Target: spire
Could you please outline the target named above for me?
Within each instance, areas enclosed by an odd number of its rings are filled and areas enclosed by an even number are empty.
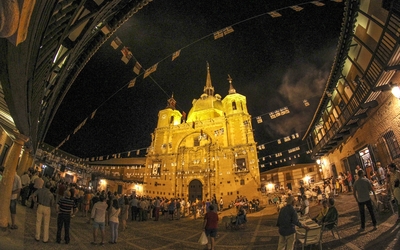
[[[171,98],[167,100],[167,107],[165,108],[170,108],[174,110],[176,109],[175,104],[176,106],[176,101],[173,96],[173,92]]]
[[[210,96],[213,96],[214,94],[214,87],[212,86],[210,73],[209,64],[207,61],[207,73],[206,86],[204,88],[204,93],[205,93]]]
[[[232,81],[233,80],[229,74],[228,75],[228,79],[227,79],[230,85],[230,87],[228,93],[231,94],[235,94],[236,92],[237,91],[233,88]]]

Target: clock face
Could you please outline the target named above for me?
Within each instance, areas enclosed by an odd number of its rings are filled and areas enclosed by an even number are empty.
[[[162,119],[165,119],[166,118],[166,114],[163,114],[162,117]]]

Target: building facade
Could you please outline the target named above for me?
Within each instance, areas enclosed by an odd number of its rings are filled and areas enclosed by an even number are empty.
[[[399,45],[400,15],[400,5],[398,1],[378,0],[347,0],[346,4],[341,35],[337,49],[336,57],[322,98],[306,134],[307,139],[314,158],[319,159],[325,175],[336,175],[340,172],[349,171],[354,174],[356,165],[360,165],[369,174],[374,170],[377,162],[381,162],[383,166],[391,162],[399,163],[400,151],[398,140],[400,136],[400,99],[386,90],[396,89],[400,84],[400,76],[397,70],[400,69],[400,49]]]
[[[285,190],[289,189],[296,193],[299,192],[300,187],[303,185],[304,187],[311,188],[317,183],[322,183],[324,178],[326,179],[332,176],[323,176],[322,170],[321,166],[315,163],[308,163],[304,164],[297,164],[293,166],[288,166],[276,168],[262,172],[261,175],[262,192],[267,193],[273,193],[281,190]]]
[[[152,135],[152,142],[146,158],[146,171],[144,178],[143,190],[145,195],[183,198],[193,200],[197,198],[201,200],[223,197],[227,200],[233,200],[238,196],[245,196],[249,199],[258,198],[260,194],[260,181],[256,145],[252,130],[251,117],[247,110],[246,97],[236,92],[232,85],[232,79],[228,78],[230,86],[228,94],[223,100],[219,94],[214,94],[214,88],[212,84],[209,68],[207,65],[207,78],[203,93],[199,99],[193,101],[193,105],[186,118],[186,113],[176,110],[175,106],[176,102],[173,97],[168,100],[167,108],[159,111],[157,126]]]

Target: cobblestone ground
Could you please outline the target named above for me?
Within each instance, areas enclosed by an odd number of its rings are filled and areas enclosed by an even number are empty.
[[[202,219],[184,218],[172,221],[162,217],[158,222],[150,220],[142,222],[128,221],[128,228],[124,231],[120,230],[118,244],[107,243],[103,246],[94,246],[90,244],[93,238],[91,225],[86,223],[88,218],[78,216],[73,218],[71,222],[71,242],[67,246],[63,241],[60,245],[55,242],[56,232],[56,218],[54,212],[51,219],[50,228],[50,238],[48,243],[36,242],[34,237],[36,213],[33,209],[19,206],[18,209],[25,209],[25,228],[23,238],[23,247],[14,247],[2,244],[5,240],[0,238],[0,249],[27,249],[31,250],[38,249],[89,249],[106,247],[108,249],[205,249],[205,247],[198,244],[197,241],[200,236],[202,223]],[[339,228],[340,239],[332,236],[331,232],[324,232],[322,249],[400,249],[400,244],[398,240],[400,235],[399,225],[395,224],[398,216],[390,211],[378,213],[378,230],[372,231],[371,221],[367,211],[367,224],[366,231],[358,234],[359,222],[359,215],[358,208],[352,195],[345,194],[336,197],[336,206],[340,214],[339,223]],[[237,230],[227,229],[221,224],[216,242],[216,249],[277,249],[278,235],[276,224],[277,215],[274,207],[270,205],[260,211],[248,215],[248,222],[246,228]],[[311,217],[316,215],[320,208],[314,205],[310,210]],[[232,214],[233,209],[222,212],[221,216]],[[106,242],[109,241],[110,233],[109,228],[106,228]],[[16,229],[9,237],[17,239]],[[316,245],[311,249],[319,249]]]

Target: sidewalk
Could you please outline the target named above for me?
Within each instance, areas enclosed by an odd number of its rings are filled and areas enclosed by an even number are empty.
[[[339,228],[340,240],[327,231],[323,235],[323,249],[355,250],[362,249],[371,249],[375,250],[386,249],[400,249],[400,226],[396,224],[397,216],[390,211],[377,214],[378,224],[378,230],[372,232],[372,224],[368,212],[366,212],[366,231],[360,233],[356,230],[360,227],[358,207],[352,194],[342,194],[336,198],[336,206],[339,212]],[[205,249],[196,242],[200,236],[203,219],[194,220],[192,217],[171,221],[165,217],[156,222],[151,220],[142,222],[128,221],[128,229],[124,231],[120,230],[118,244],[110,244],[106,243],[105,248],[111,249]],[[67,246],[63,241],[61,245],[55,242],[56,224],[56,217],[53,212],[50,224],[50,236],[49,243],[36,242],[34,238],[36,214],[35,210],[17,205],[17,223],[19,227],[17,230],[11,230],[7,236],[0,236],[0,249],[14,250],[27,249],[31,250],[40,249],[91,249],[101,247],[91,245],[92,238],[92,226],[86,223],[88,218],[77,216],[71,220],[71,242]],[[220,224],[216,241],[216,249],[232,250],[247,249],[251,250],[276,249],[279,237],[276,222],[278,214],[275,206],[269,205],[258,212],[248,214],[248,221],[245,229],[235,230],[226,229]],[[320,210],[320,206],[316,206],[315,202],[311,202],[310,213],[311,217],[315,216]],[[220,214],[220,218],[236,213],[235,209],[227,209]],[[110,232],[107,226],[105,243],[109,241]],[[311,249],[319,249],[315,247]]]

